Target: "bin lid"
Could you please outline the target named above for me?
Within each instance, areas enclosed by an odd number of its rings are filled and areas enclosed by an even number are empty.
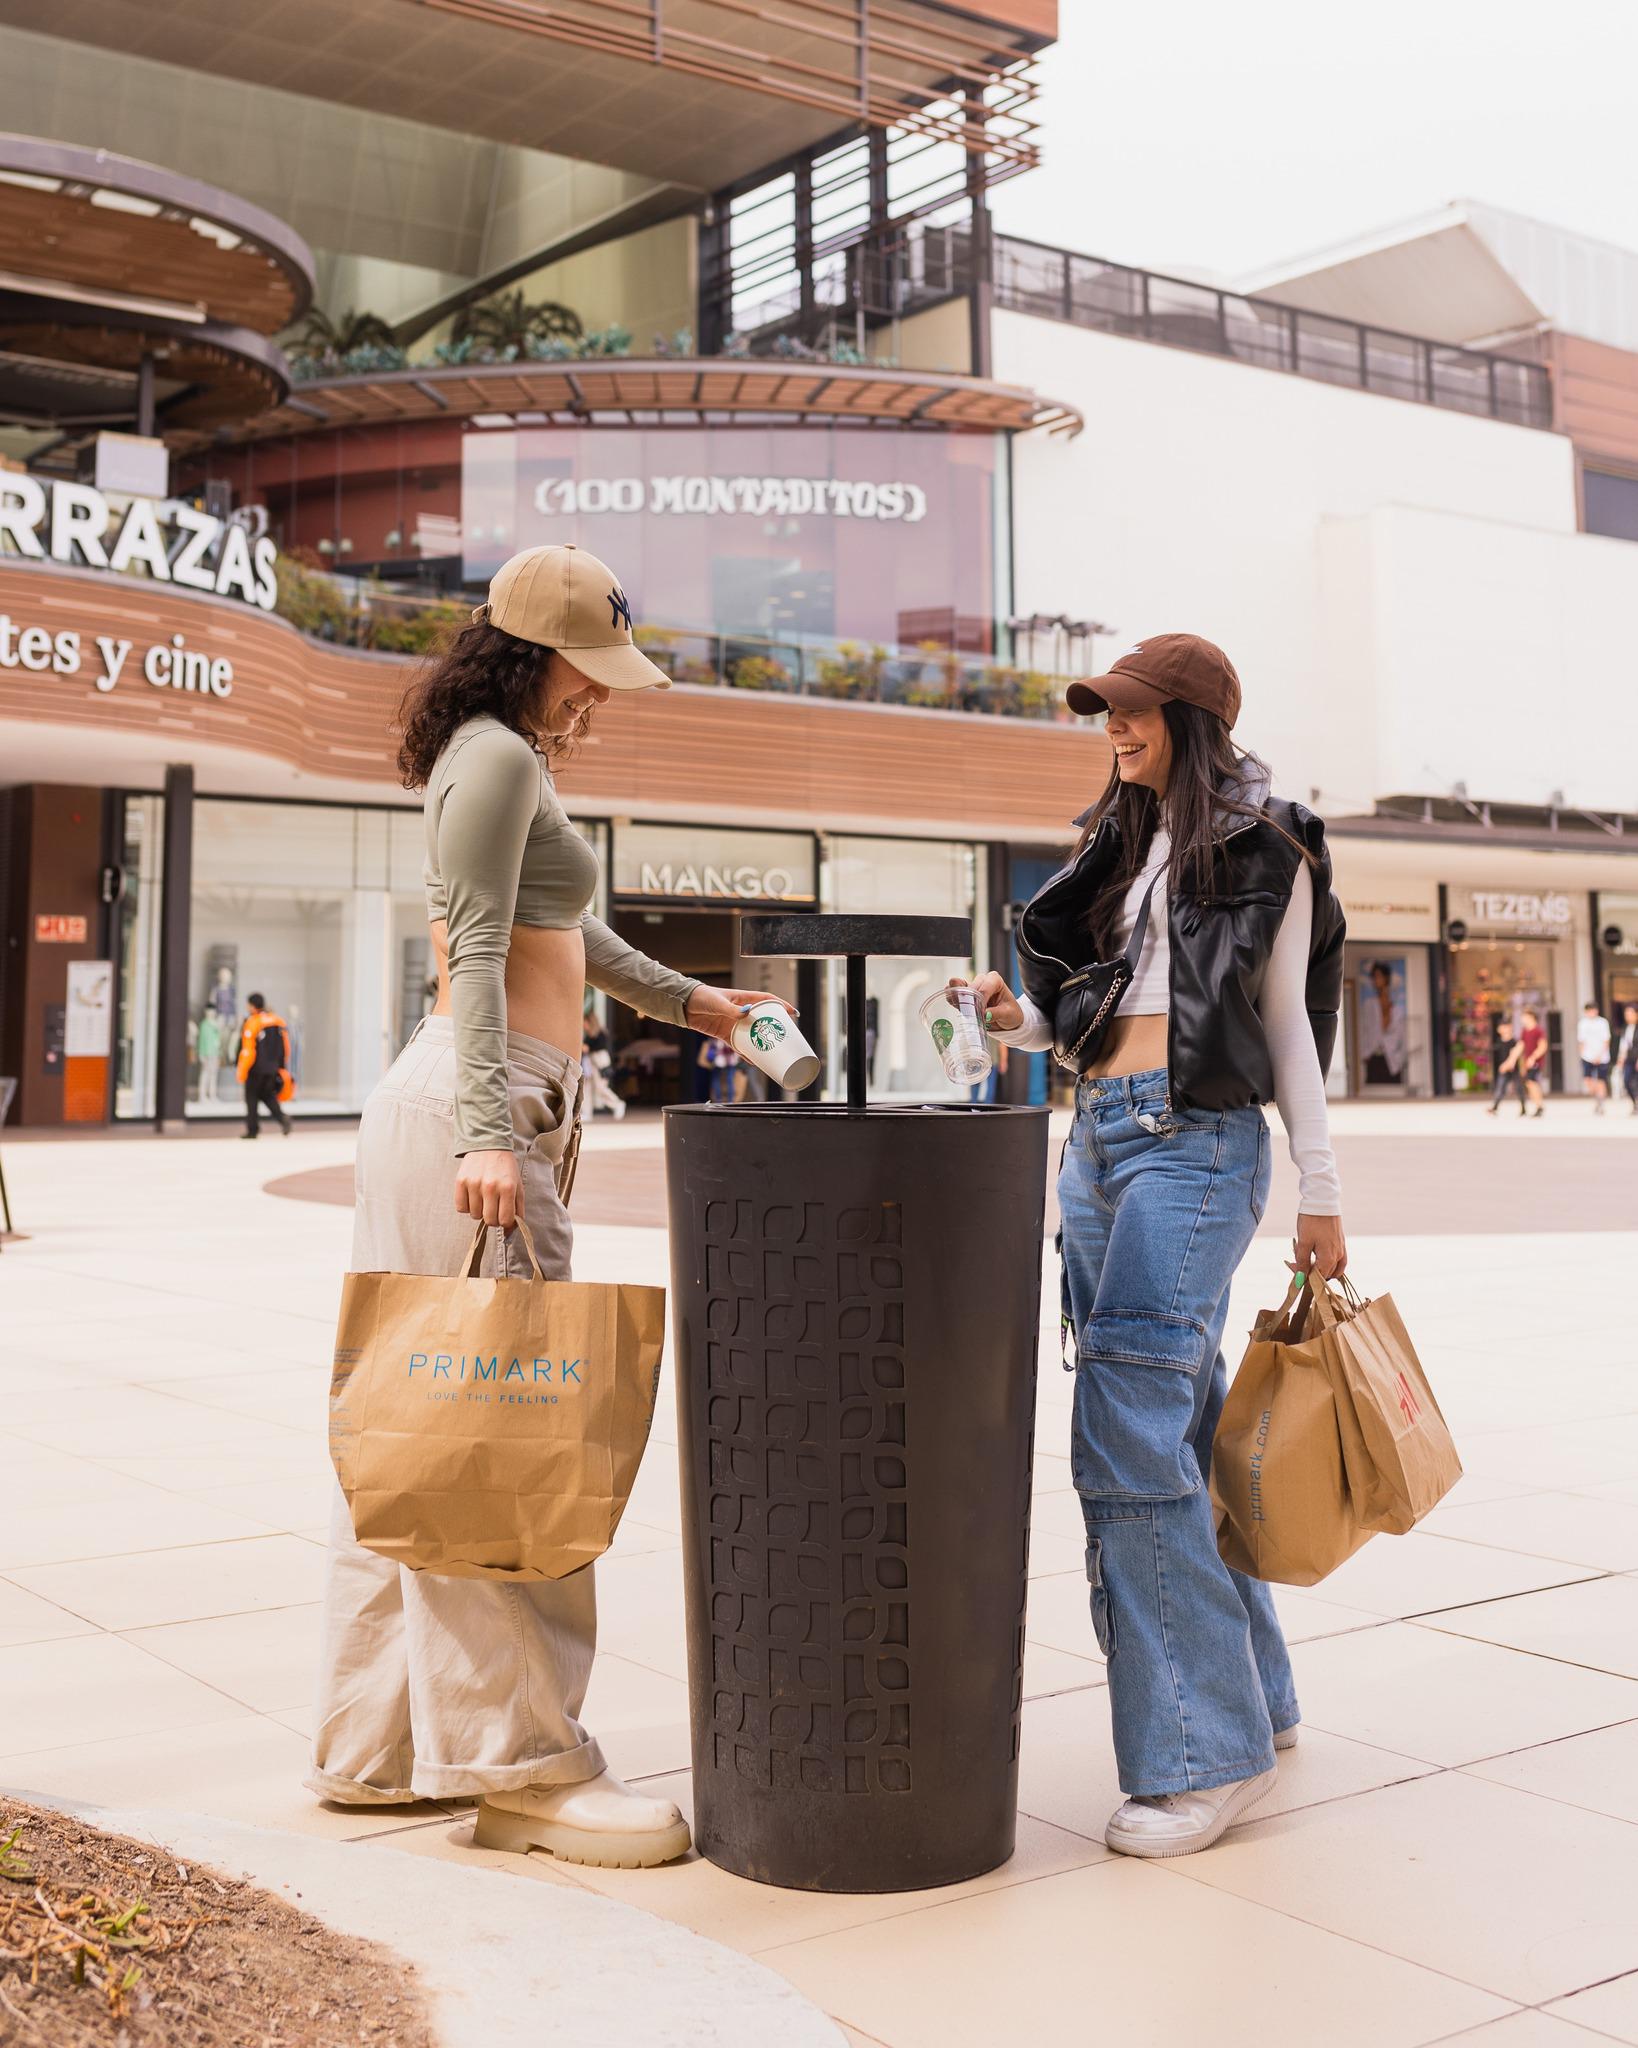
[[[809,958],[851,956],[971,958],[972,920],[966,917],[886,913],[858,914],[740,914],[739,951],[746,956]]]

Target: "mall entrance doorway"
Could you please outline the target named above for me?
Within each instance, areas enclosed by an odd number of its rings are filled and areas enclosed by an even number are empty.
[[[628,944],[672,968],[716,985],[764,988],[798,1006],[809,1040],[819,1049],[818,963],[743,957],[738,952],[738,912],[714,905],[656,907],[653,903],[616,900],[608,918],[613,930]],[[726,1076],[702,1058],[710,1042],[701,1034],[638,1016],[619,1003],[608,1004],[615,1090],[632,1106],[655,1107],[706,1100],[716,1079],[720,1098],[731,1090],[734,1100],[766,1100],[768,1085],[759,1072],[745,1063]]]

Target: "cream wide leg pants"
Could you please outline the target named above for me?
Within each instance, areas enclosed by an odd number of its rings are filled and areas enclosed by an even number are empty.
[[[310,1790],[344,1804],[383,1804],[587,1780],[606,1768],[599,1747],[579,1722],[595,1647],[595,1589],[591,1566],[560,1581],[518,1583],[449,1577],[408,1570],[356,1544],[345,1500],[336,1486],[328,1557]],[[359,1133],[352,1271],[456,1273],[470,1248],[474,1224],[453,1209],[454,1039],[449,1017],[427,1017],[365,1105]],[[514,1142],[522,1170],[526,1216],[547,1278],[569,1278],[573,1229],[556,1191],[555,1174],[571,1130],[581,1077],[578,1059],[542,1040],[507,1034]],[[521,1240],[493,1233],[483,1270],[520,1277],[530,1271]]]

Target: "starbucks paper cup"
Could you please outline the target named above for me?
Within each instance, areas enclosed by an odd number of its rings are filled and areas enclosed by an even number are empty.
[[[782,1088],[797,1092],[809,1085],[819,1073],[821,1062],[782,1003],[771,1000],[756,1004],[733,1028],[730,1042],[741,1057],[751,1062]]]

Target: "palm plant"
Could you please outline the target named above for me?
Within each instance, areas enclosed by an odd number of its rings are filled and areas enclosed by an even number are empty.
[[[315,306],[307,315],[293,343],[293,352],[308,358],[343,357],[355,351],[370,348],[393,349],[396,345],[395,334],[390,324],[378,314],[350,309],[338,316]]]
[[[553,301],[527,302],[521,287],[462,308],[454,320],[453,339],[458,343],[466,339],[500,354],[510,351],[516,358],[528,355],[532,343],[578,339],[583,331],[581,319],[572,309]]]

